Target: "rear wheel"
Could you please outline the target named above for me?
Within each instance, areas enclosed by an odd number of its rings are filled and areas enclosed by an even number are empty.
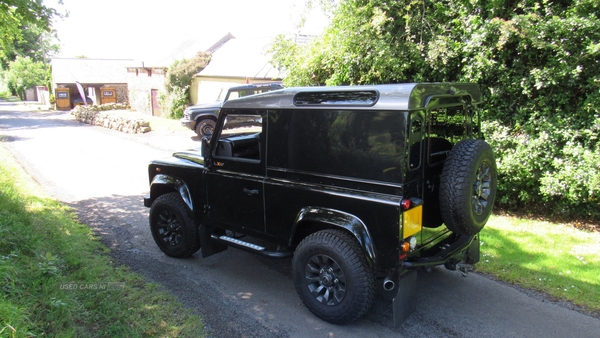
[[[301,242],[296,250],[293,260],[292,268],[296,289],[306,307],[318,317],[328,322],[336,324],[345,324],[356,320],[363,316],[369,309],[373,302],[375,291],[375,277],[364,256],[357,241],[348,234],[339,230],[325,230],[310,235]]]
[[[200,243],[198,229],[193,220],[187,213],[187,209],[181,197],[176,193],[169,193],[160,196],[153,202],[150,212],[150,224],[151,232],[156,243],[163,252],[171,257],[182,258],[190,256],[200,249]]]
[[[462,140],[452,148],[444,165],[441,177],[440,195],[441,215],[447,227],[455,233],[473,235],[481,231],[491,214],[497,190],[497,171],[493,151],[489,145],[484,140]]]

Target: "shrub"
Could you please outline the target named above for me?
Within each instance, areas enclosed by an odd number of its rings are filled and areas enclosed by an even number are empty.
[[[348,0],[339,2],[331,24],[322,36],[309,44],[290,47],[290,43],[280,38],[272,45],[273,63],[287,71],[286,85],[332,85],[436,81],[478,82],[484,93],[483,113],[489,142],[493,144],[499,164],[499,205],[508,208],[540,206],[555,213],[590,216],[600,221],[599,181],[598,177],[600,120],[600,19],[597,15],[600,5],[597,0],[571,0],[556,2],[520,0],[507,7],[504,2],[434,1],[411,0],[394,2],[378,0]]]
[[[189,89],[194,75],[204,69],[209,62],[211,54],[207,52],[198,52],[195,57],[191,59],[177,60],[170,66],[167,74],[166,83],[167,93],[162,93],[159,98],[162,110],[169,112],[169,118],[176,119],[183,117],[183,112],[189,102]]]

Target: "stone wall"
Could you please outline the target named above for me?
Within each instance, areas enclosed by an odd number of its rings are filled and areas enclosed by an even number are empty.
[[[76,106],[71,112],[75,119],[81,122],[93,125],[117,130],[122,132],[131,133],[145,133],[150,131],[151,129],[149,121],[130,115],[127,110],[129,107],[124,104],[114,104],[110,104],[87,106]]]

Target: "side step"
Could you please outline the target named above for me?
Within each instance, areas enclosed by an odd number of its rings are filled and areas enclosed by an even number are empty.
[[[287,258],[293,256],[293,251],[269,251],[264,247],[251,243],[227,236],[219,236],[212,233],[211,239],[220,243],[233,247],[247,251],[264,256],[272,258]]]

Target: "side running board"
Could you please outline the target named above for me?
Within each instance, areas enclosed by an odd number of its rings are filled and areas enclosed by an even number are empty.
[[[211,239],[220,243],[233,247],[247,251],[264,256],[272,258],[285,258],[293,256],[293,251],[269,251],[264,247],[251,243],[227,236],[219,236],[212,233]]]

